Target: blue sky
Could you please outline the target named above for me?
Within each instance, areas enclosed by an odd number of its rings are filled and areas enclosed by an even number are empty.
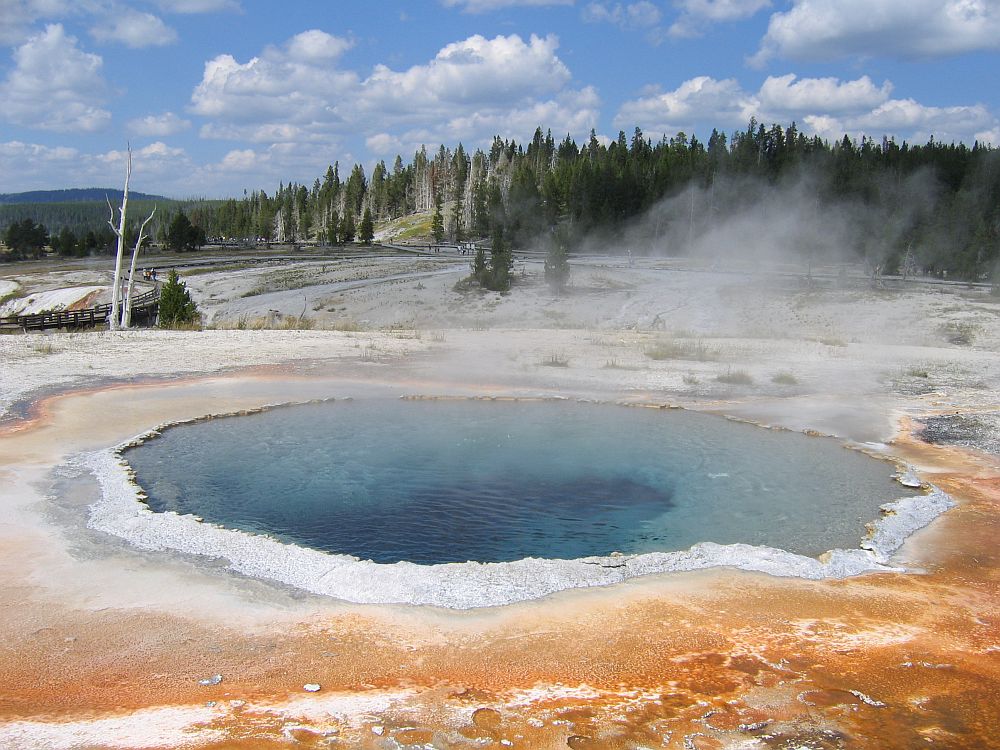
[[[279,181],[311,183],[333,162],[371,166],[379,159],[409,161],[420,145],[486,147],[494,134],[526,142],[538,125],[584,142],[592,128],[604,139],[640,127],[652,141],[682,131],[706,140],[713,126],[728,133],[745,127],[751,116],[767,124],[796,122],[801,131],[830,138],[886,135],[916,143],[935,140],[1000,143],[1000,0],[693,0],[618,2],[595,0],[458,0],[338,2],[302,0],[0,0],[0,192],[121,184],[125,145],[133,145],[133,189],[176,197],[240,197],[245,189],[273,192]]]

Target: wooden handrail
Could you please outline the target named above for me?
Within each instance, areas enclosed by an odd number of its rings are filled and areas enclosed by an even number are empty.
[[[106,322],[111,310],[111,304],[102,304],[79,310],[48,311],[34,314],[19,315],[0,318],[0,327],[11,328],[15,327],[24,330],[41,330],[59,328],[77,328],[101,325]],[[141,318],[151,318],[150,313],[158,309],[159,299],[159,288],[157,287],[134,298],[132,305],[132,315]]]

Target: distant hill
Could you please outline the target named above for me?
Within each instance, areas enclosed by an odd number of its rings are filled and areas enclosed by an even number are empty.
[[[115,188],[86,188],[79,189],[45,190],[6,194],[0,194],[0,204],[40,204],[51,203],[106,202],[106,197],[114,204],[121,204],[123,190]],[[129,196],[131,200],[167,201],[168,199],[162,196],[130,191]]]

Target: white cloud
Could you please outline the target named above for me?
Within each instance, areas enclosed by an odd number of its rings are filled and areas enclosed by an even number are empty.
[[[494,135],[522,139],[538,126],[549,127],[557,134],[571,133],[581,137],[598,124],[600,100],[595,89],[589,87],[579,90],[568,88],[572,75],[555,53],[559,42],[553,37],[532,37],[526,42],[515,35],[488,40],[478,35],[445,47],[429,63],[396,72],[380,66],[362,85],[356,107],[364,122],[377,114],[380,128],[368,138],[368,147],[382,157],[416,150],[421,144],[454,143],[461,141],[469,148],[488,146]]]
[[[206,62],[203,78],[192,94],[192,111],[210,119],[200,128],[201,137],[257,144],[258,153],[268,152],[276,161],[288,147],[326,149],[328,159],[332,141],[341,136],[366,138],[369,148],[383,155],[393,148],[404,150],[416,141],[476,144],[486,145],[498,131],[519,138],[539,125],[551,126],[558,132],[589,130],[598,121],[598,98],[594,89],[568,90],[572,75],[557,55],[558,41],[554,36],[523,39],[516,35],[487,38],[478,35],[444,46],[429,62],[397,71],[378,64],[367,79],[336,67],[337,59],[351,42],[316,31],[302,33],[280,47],[270,47],[244,64],[227,54]]]
[[[171,12],[181,14],[197,14],[223,11],[240,10],[240,3],[236,0],[158,0],[157,5],[165,12]]]
[[[676,0],[674,4],[682,13],[669,30],[669,35],[676,37],[687,37],[699,35],[707,25],[712,23],[729,22],[748,18],[772,4],[770,0]]]
[[[761,64],[774,57],[798,60],[833,60],[848,57],[892,56],[906,58],[931,58],[1000,48],[1000,3],[995,0],[796,0],[790,11],[774,14],[770,20],[768,30],[752,63]]]
[[[428,62],[399,70],[378,64],[367,78],[337,67],[338,58],[351,42],[316,31],[301,34],[279,47],[270,47],[245,63],[225,54],[206,62],[203,78],[192,94],[192,111],[209,119],[199,130],[203,138],[251,143],[259,165],[285,165],[285,174],[274,179],[287,179],[292,172],[287,160],[300,160],[310,172],[337,152],[335,141],[340,138],[361,138],[377,156],[389,157],[427,144],[463,142],[469,147],[487,146],[495,133],[520,139],[539,126],[551,127],[556,134],[584,135],[598,125],[600,101],[595,88],[569,88],[573,75],[557,55],[558,41],[554,36],[525,38],[515,35],[486,38],[478,35],[446,45]],[[244,161],[251,157],[247,150],[239,152]],[[227,169],[227,163],[219,163],[217,170]]]
[[[113,41],[122,43],[131,48],[141,48],[151,46],[164,46],[177,41],[177,33],[156,16],[128,9],[114,8],[91,28],[90,33],[96,40],[104,42]]]
[[[14,160],[31,160],[37,162],[44,162],[60,164],[66,164],[78,158],[79,154],[78,149],[67,147],[52,147],[36,144],[30,144],[18,141],[12,141],[0,144],[0,159],[5,163]],[[17,174],[16,170],[3,170],[6,176],[13,176]]]
[[[770,119],[782,120],[804,111],[831,113],[873,108],[888,100],[892,90],[892,84],[886,81],[878,88],[867,75],[852,81],[841,81],[834,77],[799,79],[792,73],[782,76],[768,77],[762,85],[757,95],[758,107]]]
[[[619,3],[612,5],[599,2],[591,2],[582,10],[582,17],[585,22],[596,23],[610,23],[624,29],[650,29],[658,25],[662,18],[661,12],[657,6],[646,0],[624,5]]]
[[[750,17],[760,10],[771,5],[770,0],[679,0],[674,4],[685,13],[694,16],[715,22],[736,20]]]
[[[639,126],[648,136],[671,135],[680,130],[701,132],[710,127],[732,130],[745,127],[752,116],[762,123],[798,121],[804,130],[829,139],[839,139],[845,134],[858,138],[864,135],[880,139],[884,135],[915,143],[924,143],[932,136],[941,141],[985,141],[999,126],[997,117],[982,105],[939,107],[924,105],[912,99],[889,99],[893,85],[888,81],[877,87],[866,75],[850,82],[832,78],[798,79],[792,74],[766,79],[756,93],[747,92],[734,79],[718,80],[704,76],[690,79],[671,92],[653,92],[624,104],[615,118],[616,127],[623,129]]]
[[[162,142],[158,141],[145,146],[134,153],[141,158],[174,158],[184,156],[185,152],[184,149],[170,147]]]
[[[289,123],[251,123],[247,124],[233,123],[206,123],[199,131],[200,136],[207,139],[242,141],[261,144],[328,141],[326,135],[316,132],[311,132],[305,128]]]
[[[354,45],[349,39],[333,36],[320,30],[313,29],[298,34],[291,39],[287,46],[289,58],[304,62],[321,64],[335,60]]]
[[[985,131],[976,135],[976,139],[979,144],[996,148],[1000,147],[1000,126],[989,131]]]
[[[423,145],[464,143],[467,148],[487,147],[494,136],[522,140],[540,126],[549,128],[558,140],[568,132],[579,139],[585,137],[592,128],[598,127],[600,99],[595,89],[588,87],[581,90],[566,90],[551,98],[528,102],[519,107],[496,107],[465,110],[450,117],[424,118],[420,125],[406,130],[398,135],[386,132],[376,133],[366,139],[366,146],[376,157],[389,158],[396,154],[414,153]]]
[[[99,183],[87,176],[78,174],[84,162],[90,162],[77,149],[68,147],[53,147],[19,141],[0,142],[0,174],[4,175],[3,183],[5,191],[20,192],[29,190],[92,186]]]
[[[572,5],[575,0],[442,0],[442,4],[446,7],[458,7],[468,13],[481,13],[513,7],[531,7],[554,6]]]
[[[322,167],[332,161],[331,154],[336,154],[342,164],[351,163],[353,157],[340,143],[328,142],[321,145],[297,143],[281,143],[263,147],[235,149],[228,151],[219,161],[198,167],[193,174],[178,182],[179,188],[174,189],[172,194],[190,194],[190,185],[197,184],[200,191],[207,195],[218,194],[233,195],[235,186],[250,188],[263,188],[269,191],[280,181],[286,181],[299,174],[299,179],[311,181]]]
[[[368,149],[371,153],[377,156],[386,156],[401,153],[404,147],[403,143],[397,136],[384,132],[380,132],[368,137],[365,142]]]
[[[179,133],[191,127],[191,122],[181,118],[173,112],[166,112],[159,115],[149,115],[145,117],[130,120],[127,124],[129,131],[137,135],[153,137],[165,137]]]
[[[0,144],[0,172],[12,176],[7,187],[13,191],[74,187],[113,186],[120,185],[124,175],[126,152],[122,150],[93,154],[82,153],[75,148],[55,147],[13,141]],[[177,189],[188,182],[197,169],[183,149],[172,148],[158,141],[133,151],[133,189],[146,192],[161,192],[172,187],[177,195],[186,195],[188,190]]]
[[[248,172],[255,170],[258,166],[259,161],[255,152],[251,149],[229,151],[223,158],[220,163],[221,168],[227,171]]]
[[[945,142],[960,141],[971,143],[981,133],[988,133],[991,128],[996,129],[1000,123],[983,105],[948,107],[938,107],[923,105],[912,99],[888,100],[872,110],[838,118],[834,117],[819,118],[805,117],[804,122],[821,135],[828,138],[841,138],[845,133],[855,137],[865,135],[876,138],[886,135],[895,136],[913,143],[923,143],[933,136],[935,140]]]
[[[69,14],[75,9],[70,0],[0,0],[0,44],[10,45],[23,43],[31,33],[33,24],[46,20],[53,20]]]
[[[4,102],[0,115],[14,123],[60,132],[90,132],[102,129],[110,122],[111,114],[102,107],[107,86],[101,75],[102,60],[100,56],[81,51],[74,37],[67,36],[61,24],[46,26],[45,32],[30,38],[14,52],[15,67],[0,86],[0,97]]]
[[[130,6],[140,4],[123,0],[0,0],[0,45],[22,44],[35,30],[35,25],[41,22],[60,22],[83,18],[90,27],[91,36],[103,42],[112,41],[123,43],[134,48],[168,44],[176,41],[176,32],[155,15]],[[190,14],[241,10],[237,0],[156,0],[155,5],[165,13]],[[151,0],[144,0],[143,5],[151,4]]]
[[[220,55],[205,64],[203,78],[192,94],[192,112],[230,122],[258,123],[278,121],[287,122],[305,122],[330,119],[330,108],[345,95],[356,88],[358,78],[354,73],[338,71],[332,64],[336,54],[350,47],[350,42],[318,31],[310,31],[293,37],[283,48],[268,47],[261,55],[241,64],[228,54]]]
[[[1000,147],[1000,122],[997,122],[991,130],[986,130],[975,133],[975,140],[984,145],[991,145],[994,147]]]
[[[426,131],[432,136],[421,140],[428,143],[453,143],[463,139],[466,143],[486,143],[495,135],[519,139],[527,137],[539,126],[550,128],[557,138],[569,133],[581,137],[598,126],[600,99],[595,89],[588,87],[579,91],[567,90],[549,99],[527,103],[523,106],[511,109],[500,107],[489,109],[480,109],[471,114],[462,114],[447,120],[442,127]]]
[[[485,106],[509,107],[526,100],[558,91],[569,82],[572,75],[555,53],[559,41],[553,36],[542,38],[532,35],[526,44],[518,35],[498,36],[491,40],[478,35],[445,46],[429,64],[412,67],[399,73],[379,64],[363,85],[362,106],[366,109],[400,114],[432,110],[447,117],[450,107]]]
[[[196,164],[184,149],[171,147],[158,140],[133,151],[132,189],[178,197],[237,195],[244,187],[269,189],[292,174],[312,175],[330,153],[310,147],[302,148],[295,146],[231,150],[214,162]],[[54,147],[17,141],[0,142],[0,174],[4,174],[4,189],[14,192],[27,190],[75,187],[120,186],[125,172],[126,150],[114,150],[98,153],[85,153],[73,148]],[[348,164],[351,156],[346,154],[342,157]]]
[[[677,89],[667,92],[654,91],[645,97],[624,103],[613,121],[618,129],[628,129],[637,125],[648,135],[672,135],[681,130],[689,133],[695,130],[697,124],[709,122],[723,125],[729,123],[745,123],[756,113],[757,101],[743,90],[735,79],[717,80],[707,76],[700,76],[684,82]]]

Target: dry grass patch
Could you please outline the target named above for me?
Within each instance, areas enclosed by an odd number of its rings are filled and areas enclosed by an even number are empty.
[[[847,347],[848,343],[843,338],[829,336],[827,337],[822,337],[816,340],[817,342],[829,347]]]
[[[644,352],[647,357],[656,361],[671,360],[712,361],[719,359],[719,352],[715,349],[706,346],[704,342],[700,340],[691,341],[679,340],[671,338],[663,338],[654,342],[645,348]]]
[[[234,321],[226,321],[214,327],[221,329],[250,330],[311,330],[317,327],[315,319],[304,316],[277,316],[273,315],[252,317],[248,315],[242,315]]]
[[[553,367],[569,367],[569,360],[565,355],[561,354],[551,353],[540,363],[544,366]]]
[[[53,341],[45,341],[32,343],[30,346],[31,350],[37,354],[42,355],[51,355],[57,351],[52,342]]]
[[[730,368],[726,372],[718,374],[715,379],[718,382],[731,385],[751,385],[755,382],[753,378],[747,371],[739,369],[735,370]]]
[[[606,361],[602,368],[608,370],[635,371],[642,370],[648,368],[638,365],[628,365],[623,363],[616,358],[611,358]]]
[[[940,329],[945,338],[951,343],[962,346],[969,346],[973,344],[975,339],[982,329],[978,324],[970,321],[953,321],[945,324]]]

